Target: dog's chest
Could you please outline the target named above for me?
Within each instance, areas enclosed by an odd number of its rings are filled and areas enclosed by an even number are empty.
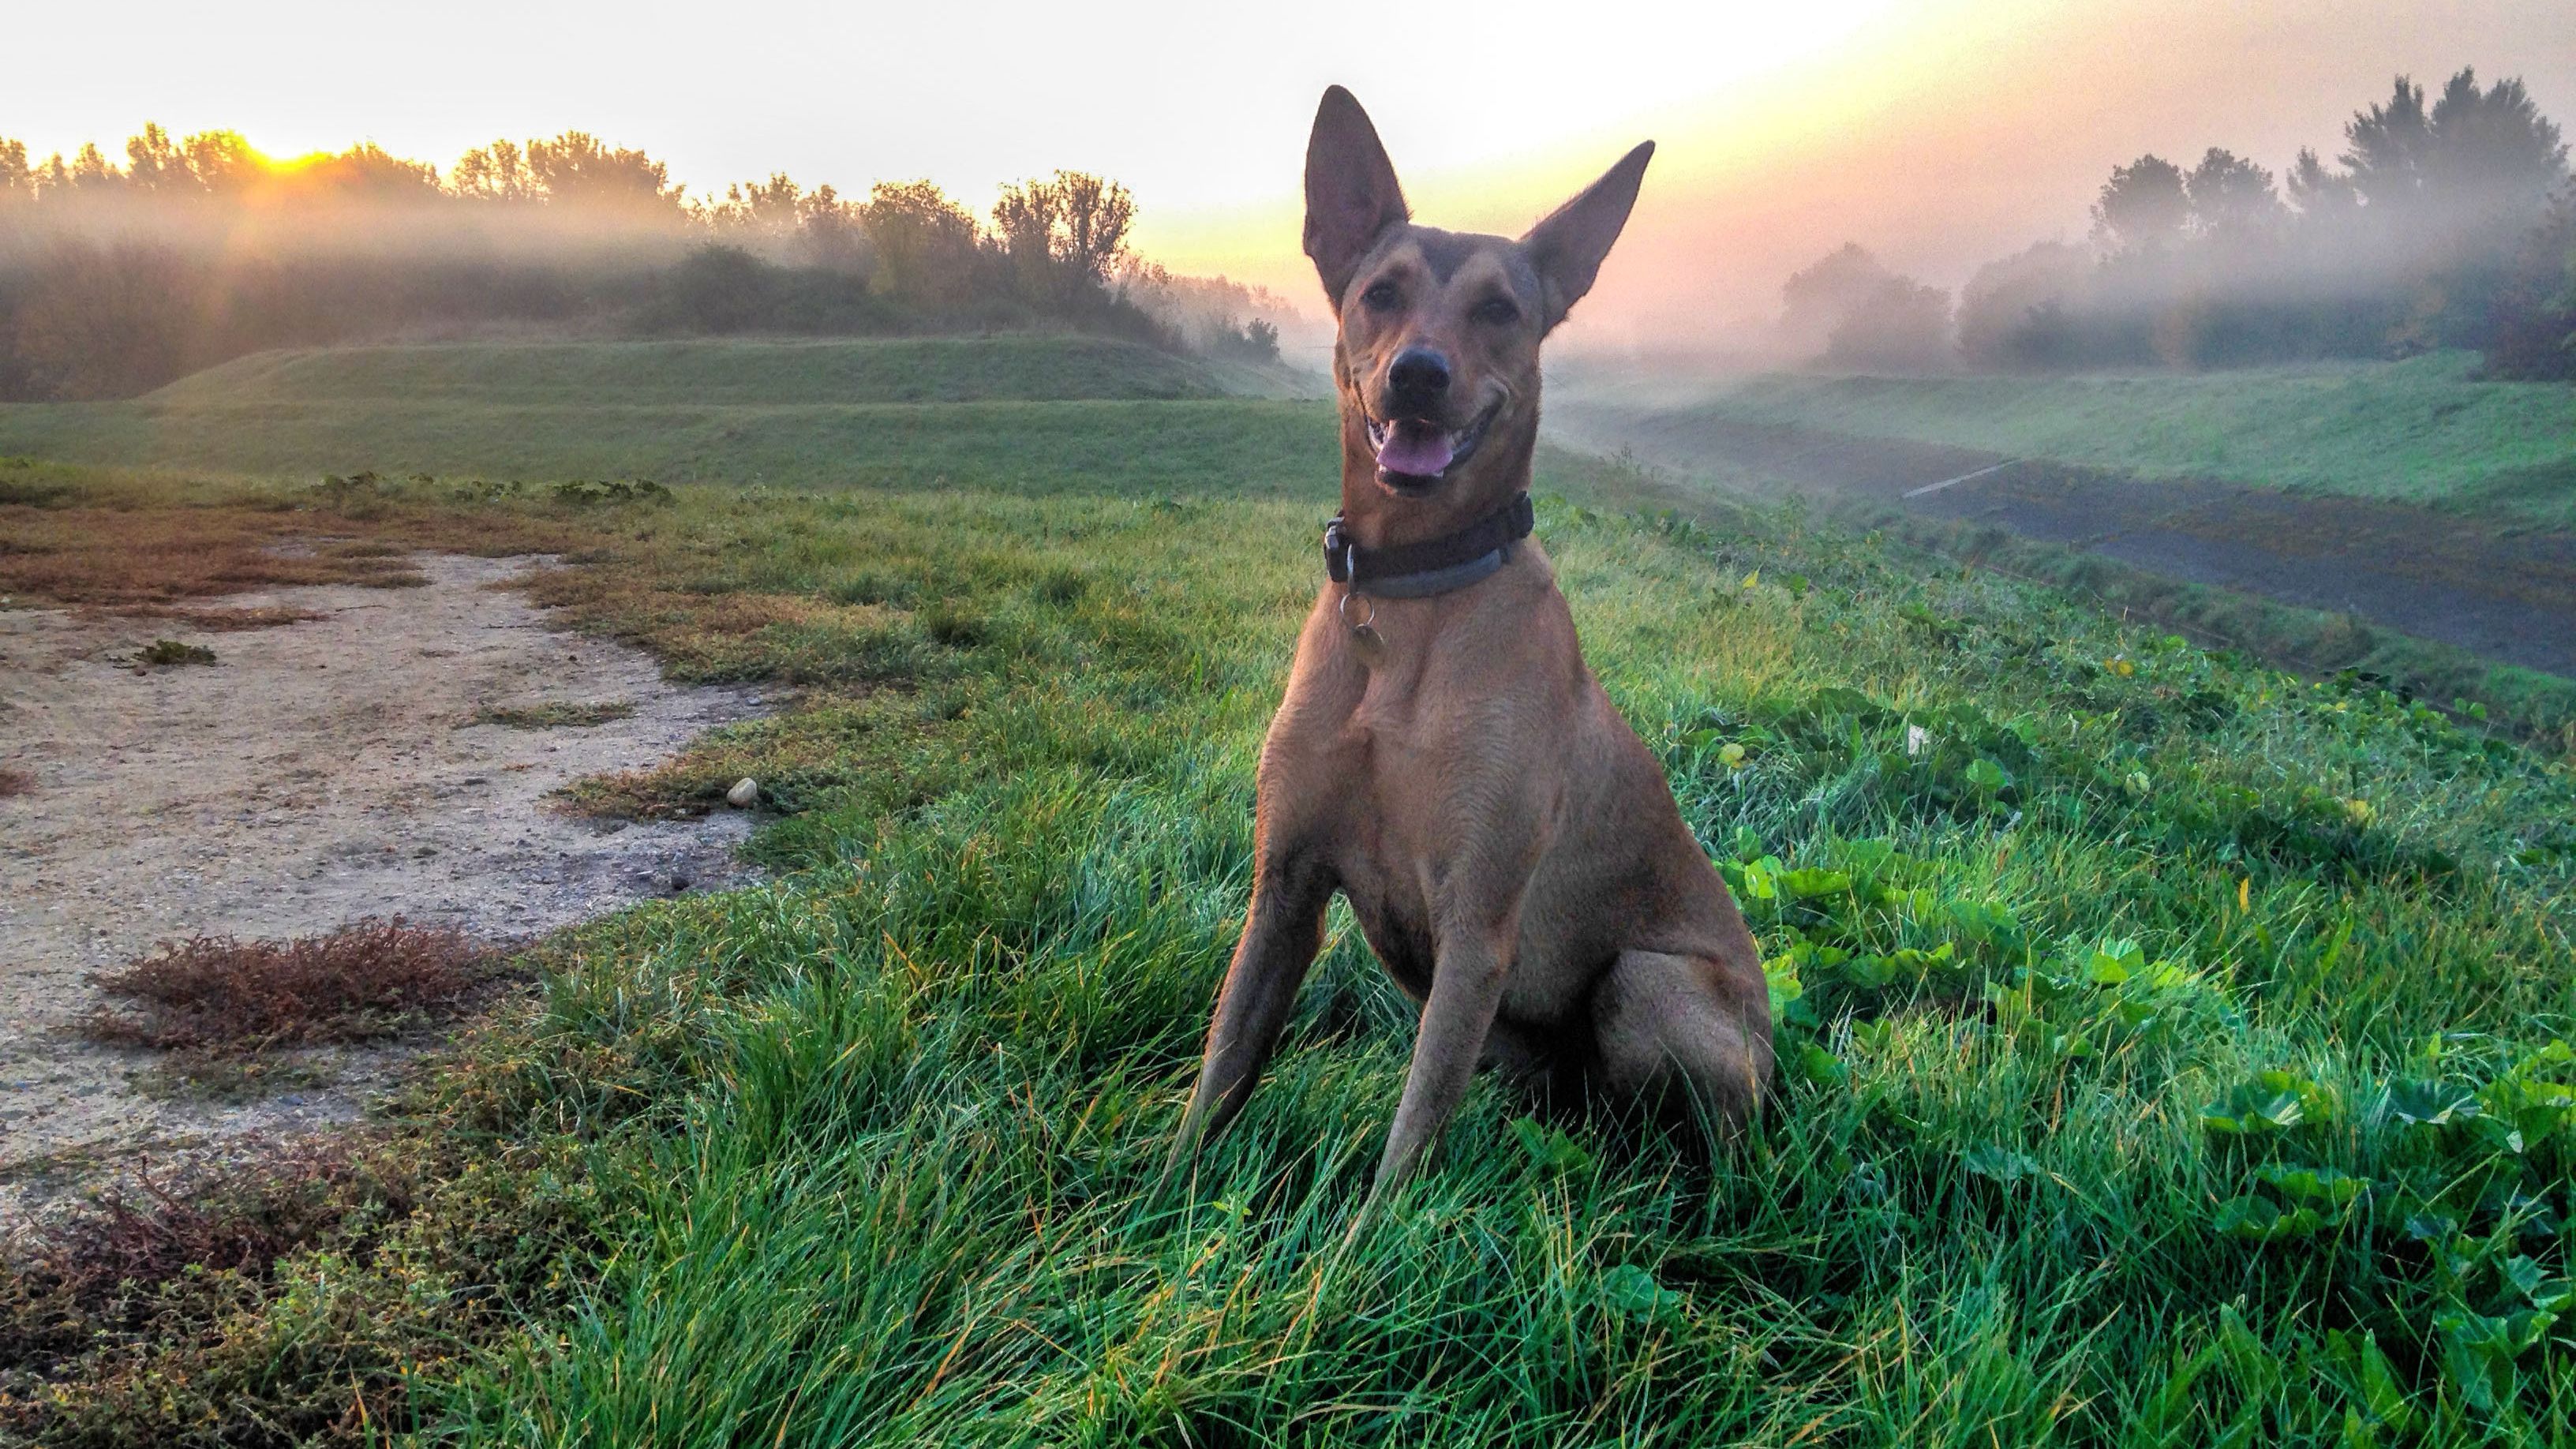
[[[1389,690],[1356,700],[1334,733],[1333,851],[1338,879],[1367,940],[1398,985],[1419,1000],[1429,992],[1443,914],[1468,878],[1490,870],[1498,833],[1527,831],[1526,813],[1509,807],[1528,778],[1526,770],[1490,768],[1504,744],[1491,737],[1491,711],[1425,705],[1425,691]]]

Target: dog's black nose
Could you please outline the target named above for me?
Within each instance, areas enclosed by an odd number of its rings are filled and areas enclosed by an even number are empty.
[[[1423,346],[1412,346],[1399,353],[1389,367],[1388,386],[1396,402],[1427,406],[1438,404],[1450,385],[1451,375],[1447,359],[1437,350]]]

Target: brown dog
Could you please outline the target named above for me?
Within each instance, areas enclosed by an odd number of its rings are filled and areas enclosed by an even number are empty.
[[[1307,152],[1305,243],[1340,322],[1335,358],[1343,456],[1342,515],[1327,533],[1328,581],[1303,629],[1288,688],[1260,757],[1253,903],[1209,1028],[1202,1074],[1182,1124],[1175,1167],[1241,1109],[1274,1048],[1319,945],[1330,895],[1344,893],[1376,955],[1423,1011],[1409,1073],[1375,1183],[1380,1196],[1401,1182],[1440,1135],[1481,1059],[1635,1097],[1678,1086],[1733,1120],[1757,1106],[1772,1073],[1768,992],[1754,943],[1726,889],[1680,816],[1657,761],[1622,720],[1583,661],[1568,607],[1530,530],[1527,498],[1539,412],[1539,344],[1586,292],[1629,213],[1653,145],[1645,144],[1518,241],[1413,226],[1388,156],[1357,100],[1337,86],[1324,93]]]

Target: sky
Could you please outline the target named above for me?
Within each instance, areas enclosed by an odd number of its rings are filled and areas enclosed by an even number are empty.
[[[1847,239],[1938,285],[1957,286],[1979,263],[2046,237],[2081,238],[2091,196],[2110,167],[2150,150],[2185,162],[2220,144],[2280,171],[2303,143],[2332,156],[2344,120],[2404,70],[2432,86],[2461,65],[2526,79],[2544,111],[2576,129],[2576,5],[2564,0],[2165,0],[1778,0],[1749,4],[1205,4],[824,4],[771,0],[702,4],[457,0],[435,6],[303,0],[127,0],[108,26],[93,6],[30,5],[11,18],[0,130],[40,155],[95,139],[112,151],[147,119],[181,133],[228,127],[280,158],[366,140],[443,167],[472,145],[582,129],[662,158],[695,195],[776,170],[857,193],[873,180],[929,177],[980,209],[999,184],[1069,166],[1121,179],[1139,200],[1138,251],[1177,270],[1255,281],[1322,312],[1298,243],[1302,146],[1322,86],[1349,85],[1378,122],[1420,221],[1514,235],[1641,138],[1660,143],[1635,218],[1569,333],[1588,349],[1685,346],[1774,311],[1785,275]]]

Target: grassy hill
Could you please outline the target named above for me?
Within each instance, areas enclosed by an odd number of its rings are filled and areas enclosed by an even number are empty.
[[[784,405],[1291,396],[1323,390],[1320,378],[1304,388],[1287,372],[1181,356],[1128,342],[1057,334],[967,338],[480,343],[299,349],[256,354],[194,374],[148,395],[146,402],[165,408],[265,404],[460,402],[515,405],[668,404],[697,405],[751,404]]]
[[[1019,490],[1166,491],[1218,483],[1256,493],[1301,488],[1330,475],[1331,409],[1293,396],[1319,386],[1294,375],[1185,358],[1125,343],[1057,335],[967,339],[442,345],[273,352],[222,365],[132,402],[0,406],[0,453],[96,464],[263,475],[358,472],[528,478],[607,476],[801,486],[992,486]]]
[[[1688,407],[1713,416],[1871,437],[1896,437],[2122,470],[2149,477],[2195,476],[2263,486],[2442,504],[2511,518],[2576,523],[2576,390],[2563,385],[2474,381],[2468,354],[2440,354],[2393,364],[2344,364],[2187,374],[2048,376],[1849,377],[1774,375],[1748,381]]]
[[[578,476],[824,487],[867,484],[897,487],[984,486],[1041,491],[1137,492],[1202,487],[1219,478],[1253,493],[1285,491],[1332,479],[1333,414],[1326,404],[1234,399],[854,405],[525,404],[431,399],[397,404],[365,401],[180,405],[155,402],[0,406],[0,453],[165,470],[288,476],[359,471],[532,480]]]

